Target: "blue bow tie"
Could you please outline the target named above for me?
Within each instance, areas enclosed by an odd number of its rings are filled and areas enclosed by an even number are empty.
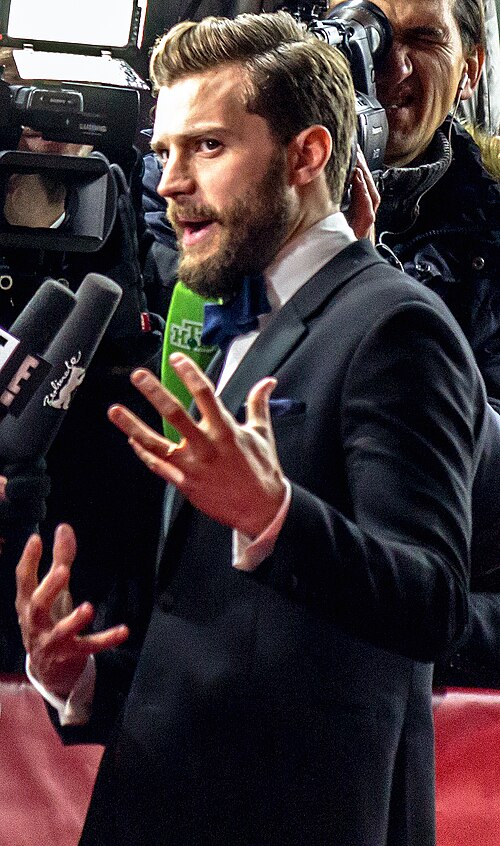
[[[204,320],[201,341],[204,346],[218,346],[224,353],[232,341],[236,337],[258,328],[258,316],[272,311],[267,297],[265,282],[263,274],[255,274],[244,277],[241,289],[232,300],[222,304],[208,303],[204,305]]]

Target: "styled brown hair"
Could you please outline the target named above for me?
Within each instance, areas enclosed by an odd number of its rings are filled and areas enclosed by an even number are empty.
[[[310,126],[321,124],[330,131],[333,142],[333,153],[324,171],[333,202],[340,202],[346,177],[356,124],[354,90],[348,63],[339,51],[307,32],[286,12],[239,15],[235,19],[208,17],[199,22],[182,21],[157,41],[151,56],[150,73],[156,92],[163,86],[169,86],[185,77],[217,69],[226,64],[238,64],[246,71],[247,83],[243,93],[247,110],[264,118],[277,141],[285,146],[300,132]]]

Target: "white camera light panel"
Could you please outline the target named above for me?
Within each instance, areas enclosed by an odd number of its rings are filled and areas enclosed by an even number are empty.
[[[110,47],[125,47],[129,39],[134,0],[86,0],[80,4],[70,0],[11,0],[7,35],[13,39],[109,46]]]

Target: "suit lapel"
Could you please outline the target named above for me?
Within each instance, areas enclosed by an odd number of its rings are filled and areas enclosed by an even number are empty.
[[[251,387],[260,379],[274,374],[308,332],[307,324],[314,315],[322,311],[327,303],[339,292],[341,288],[360,272],[373,264],[385,263],[367,241],[358,241],[343,250],[306,282],[275,316],[265,329],[258,336],[221,393],[221,397],[226,407],[232,414],[236,414],[244,402]]]
[[[385,263],[369,242],[365,240],[354,242],[343,250],[306,282],[275,316],[257,338],[222,391],[220,397],[227,409],[234,415],[245,401],[250,388],[262,378],[273,375],[294,349],[307,334],[307,323],[313,316],[321,311],[334,295],[362,270],[379,263]],[[169,528],[178,514],[184,500],[183,495],[176,491],[171,494],[167,488],[164,507],[163,534],[159,544],[161,551]],[[218,352],[207,369],[207,373],[214,381],[220,374],[224,357]]]

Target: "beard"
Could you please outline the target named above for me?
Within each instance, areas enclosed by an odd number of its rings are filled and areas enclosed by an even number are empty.
[[[290,221],[290,210],[286,194],[286,152],[280,150],[273,157],[267,170],[260,182],[230,206],[219,212],[211,206],[200,206],[185,204],[177,206],[174,200],[169,202],[167,216],[177,235],[181,255],[178,272],[179,277],[186,286],[203,297],[229,299],[239,291],[244,276],[262,271],[269,265],[283,245]],[[221,245],[208,258],[197,258],[182,247],[182,228],[176,224],[176,211],[186,218],[201,218],[217,222],[221,232]]]

